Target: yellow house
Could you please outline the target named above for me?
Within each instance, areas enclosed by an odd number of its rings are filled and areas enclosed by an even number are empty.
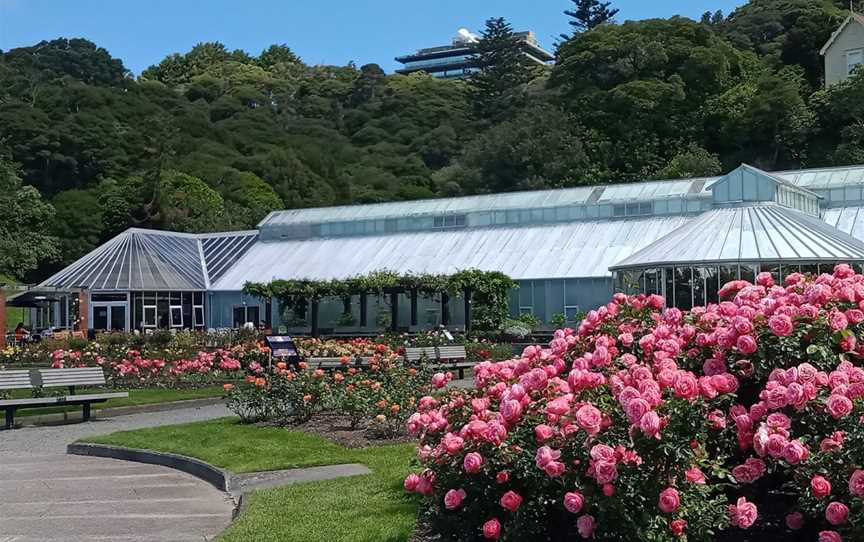
[[[852,12],[832,35],[820,52],[824,58],[825,70],[825,85],[829,86],[839,82],[845,81],[864,60],[864,15]]]

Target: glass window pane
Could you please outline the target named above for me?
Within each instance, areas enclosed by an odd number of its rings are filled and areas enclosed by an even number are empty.
[[[674,271],[675,306],[683,310],[688,310],[692,308],[692,271],[690,267],[676,267]]]
[[[720,289],[728,283],[735,280],[738,280],[738,269],[737,265],[731,265],[727,266],[721,266],[719,269],[719,283]]]
[[[665,283],[664,288],[664,295],[667,307],[675,306],[674,272],[674,268],[664,268],[664,279]]]
[[[719,278],[718,269],[714,267],[703,268],[705,275],[705,286],[706,302],[707,304],[719,302],[718,291],[719,293]]]
[[[234,307],[233,312],[233,327],[238,328],[243,327],[246,321],[246,311],[244,306],[240,306],[238,307]]]
[[[697,267],[693,269],[693,306],[703,306],[707,303],[705,301],[706,293],[705,282],[709,272],[707,268]]]
[[[645,271],[645,294],[659,294],[661,291],[661,283],[660,285],[661,273],[659,269],[650,269]]]
[[[740,267],[740,279],[753,283],[755,283],[755,279],[757,272],[757,266],[752,264],[741,264]]]
[[[801,264],[800,268],[801,270],[800,272],[804,274],[810,274],[815,276],[818,275],[818,264]]]

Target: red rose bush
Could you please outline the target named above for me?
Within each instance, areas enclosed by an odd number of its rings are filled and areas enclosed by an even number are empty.
[[[405,489],[428,497],[427,513],[432,530],[451,540],[764,540],[771,535],[783,540],[864,540],[864,434],[862,419],[864,391],[863,345],[859,345],[864,319],[864,276],[856,275],[848,265],[838,265],[832,273],[813,278],[791,273],[780,286],[765,272],[753,284],[736,280],[721,288],[722,302],[684,312],[670,307],[658,296],[616,294],[612,302],[589,313],[576,330],[559,330],[547,347],[529,346],[518,359],[479,363],[474,372],[474,389],[441,388],[437,394],[421,398],[407,428],[419,438],[418,471],[405,478]]]

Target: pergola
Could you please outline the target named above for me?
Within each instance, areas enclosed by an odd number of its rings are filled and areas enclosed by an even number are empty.
[[[0,335],[0,348],[5,348],[7,344],[7,307],[12,307],[36,309],[44,309],[53,304],[58,304],[59,310],[64,311],[65,329],[70,330],[87,332],[88,326],[89,290],[82,288],[59,288],[42,286],[20,285],[0,285],[0,330],[4,330]]]

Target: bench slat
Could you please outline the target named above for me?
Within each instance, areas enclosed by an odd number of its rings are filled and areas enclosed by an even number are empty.
[[[79,395],[73,395],[61,397],[51,397],[16,399],[0,400],[0,408],[11,406],[34,406],[43,405],[50,406],[54,405],[75,404],[94,402],[101,402],[109,399],[124,398],[128,398],[128,392],[116,392],[112,393]]]
[[[30,380],[30,370],[8,370],[6,371],[0,371],[0,390],[19,389],[32,389],[33,387]]]
[[[103,370],[99,367],[90,367],[88,368],[48,369],[39,369],[39,375],[42,381],[43,387],[56,387],[73,386],[96,385],[103,385],[106,383]]]

